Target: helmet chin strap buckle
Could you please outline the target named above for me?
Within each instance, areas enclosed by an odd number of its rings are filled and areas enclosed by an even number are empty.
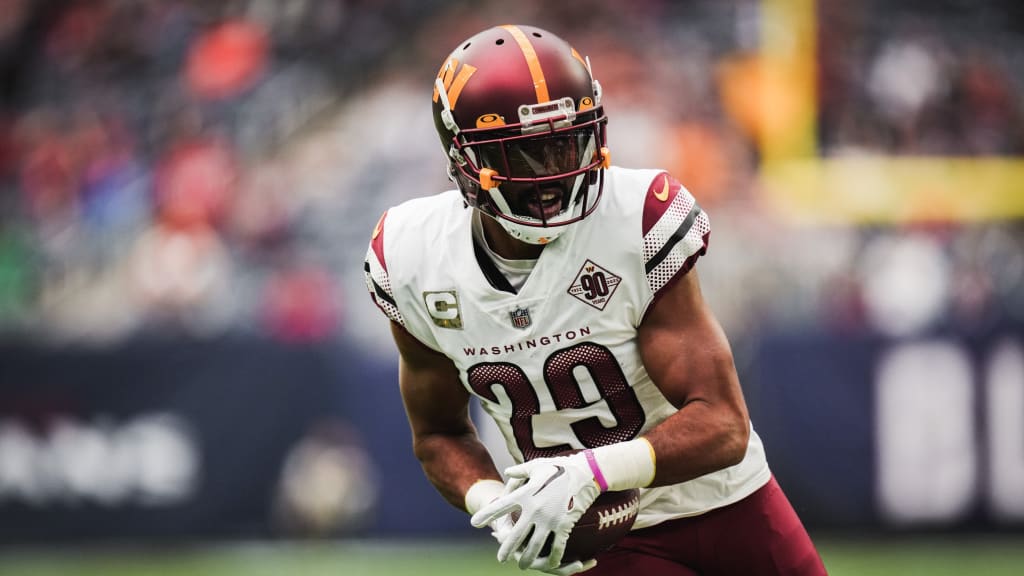
[[[479,171],[479,179],[481,187],[485,190],[490,190],[495,187],[493,177],[499,175],[495,170],[488,168],[481,168]]]
[[[610,151],[608,147],[600,147],[601,161],[601,168],[607,169],[611,167],[611,160]]]

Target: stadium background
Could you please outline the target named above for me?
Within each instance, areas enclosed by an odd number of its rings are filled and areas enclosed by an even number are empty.
[[[660,0],[566,2],[371,1],[3,0],[0,14],[0,574],[408,574],[513,573],[492,563],[489,539],[433,493],[411,456],[386,323],[364,294],[361,264],[371,226],[386,206],[447,187],[426,95],[440,63],[455,43],[487,25],[522,21],[557,31],[590,58],[605,91],[613,159],[623,166],[667,168],[685,182],[714,220],[711,249],[700,268],[707,296],[731,338],[751,412],[775,470],[835,574],[1019,574],[1024,568],[1024,67],[1024,10],[1011,1]]]

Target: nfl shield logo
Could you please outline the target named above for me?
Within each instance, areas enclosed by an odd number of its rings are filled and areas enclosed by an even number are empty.
[[[510,315],[512,324],[515,328],[524,329],[531,325],[531,319],[529,310],[520,307],[510,312]]]

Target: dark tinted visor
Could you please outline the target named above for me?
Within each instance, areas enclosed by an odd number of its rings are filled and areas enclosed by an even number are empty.
[[[593,129],[582,129],[495,142],[475,146],[482,167],[492,168],[502,175],[507,175],[512,178],[529,178],[558,175],[575,171],[582,167],[581,158],[594,136]]]

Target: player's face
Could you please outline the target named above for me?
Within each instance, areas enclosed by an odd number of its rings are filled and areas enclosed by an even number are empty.
[[[481,147],[482,164],[514,179],[531,179],[531,182],[501,182],[500,189],[513,214],[531,217],[545,222],[568,208],[574,177],[538,181],[535,179],[565,174],[578,170],[581,166],[581,157],[593,132],[589,130],[580,130],[516,140],[506,141],[503,149],[501,144],[492,144]]]

